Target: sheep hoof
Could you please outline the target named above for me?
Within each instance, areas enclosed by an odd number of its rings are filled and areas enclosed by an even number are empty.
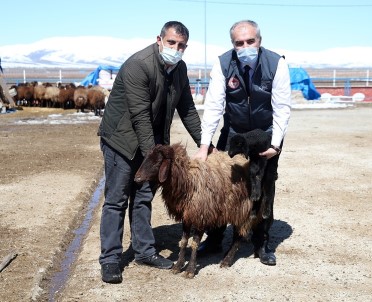
[[[222,268],[226,268],[230,266],[225,262],[224,261],[220,263],[220,267]]]
[[[195,275],[194,272],[190,272],[186,271],[184,274],[184,276],[185,278],[190,279],[194,278]]]
[[[231,264],[229,260],[223,260],[222,262],[221,260],[220,267],[223,268],[227,268],[231,267],[232,263]]]
[[[175,265],[171,270],[171,271],[173,274],[177,274],[181,273],[181,269],[179,267],[175,267]]]

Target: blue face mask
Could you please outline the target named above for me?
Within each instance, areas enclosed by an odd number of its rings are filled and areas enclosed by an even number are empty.
[[[245,65],[253,66],[256,62],[258,57],[258,49],[255,47],[245,47],[247,48],[243,48],[237,51],[237,54],[239,61]]]
[[[163,48],[163,49],[160,53],[165,63],[169,65],[174,65],[181,61],[183,53],[174,49],[167,47],[164,46],[162,39],[161,40]]]

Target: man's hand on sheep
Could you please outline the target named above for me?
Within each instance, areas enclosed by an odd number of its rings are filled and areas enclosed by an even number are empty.
[[[212,145],[214,144],[209,145],[201,144],[199,149],[196,154],[191,158],[196,159],[203,161],[206,161],[209,154],[213,153],[218,152],[216,148]]]
[[[263,152],[259,153],[259,155],[267,158],[268,159],[269,159],[277,155],[278,153],[274,148],[270,147],[270,148]]]

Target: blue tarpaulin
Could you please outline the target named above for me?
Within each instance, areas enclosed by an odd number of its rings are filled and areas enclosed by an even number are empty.
[[[310,100],[315,100],[319,99],[321,95],[320,94],[316,89],[309,76],[306,71],[302,68],[289,68],[290,73],[291,87],[292,90],[298,90],[302,91],[302,93],[305,99]]]
[[[113,73],[117,73],[119,71],[120,67],[115,66],[103,65],[99,65],[96,70],[95,70],[88,75],[81,81],[80,85],[86,86],[91,85],[98,85],[99,73],[102,69],[103,70],[109,71]]]

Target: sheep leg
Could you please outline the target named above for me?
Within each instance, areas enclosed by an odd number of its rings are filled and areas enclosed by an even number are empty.
[[[262,212],[262,218],[267,219],[270,215],[271,211],[270,204],[268,200],[268,198],[266,190],[263,190],[262,195],[262,206],[261,204]]]
[[[266,219],[270,217],[273,206],[274,199],[275,193],[275,184],[276,178],[274,177],[268,177],[263,183],[263,193],[262,203],[263,203],[262,207],[263,211],[262,216],[265,220]]]
[[[204,230],[195,230],[191,247],[192,248],[190,260],[189,262],[184,276],[187,278],[193,278],[195,274],[197,263],[197,250],[199,246],[201,239],[204,233]]]
[[[173,274],[180,273],[185,264],[185,257],[186,249],[190,235],[191,229],[191,227],[183,224],[183,232],[181,240],[179,243],[180,250],[177,262],[176,263],[172,268],[172,272],[175,273]]]
[[[257,162],[253,162],[250,168],[251,195],[250,197],[253,203],[253,207],[250,216],[250,220],[257,218],[257,213],[259,213],[260,209],[263,208],[264,216],[267,212],[267,205],[263,186],[264,186],[263,182],[267,161],[261,159]]]
[[[250,171],[251,191],[251,195],[250,197],[253,202],[257,201],[261,198],[262,192],[262,184],[264,176],[266,166],[266,162],[261,160],[256,163],[257,162],[252,162],[252,163],[250,167]]]
[[[239,248],[242,240],[243,239],[242,235],[241,237],[234,226],[233,239],[233,241],[229,249],[225,255],[224,259],[221,261],[220,265],[221,269],[223,267],[229,267],[232,265],[235,255]]]
[[[259,174],[251,177],[251,193],[250,197],[253,202],[255,202],[259,200],[261,195],[261,183]]]
[[[273,206],[274,201],[275,189],[275,182],[273,182],[273,183],[267,186],[266,185],[266,190],[263,191],[263,211],[262,216],[265,220],[266,219],[270,217]]]
[[[261,203],[261,198],[260,198],[262,193],[260,189],[261,187],[261,183],[258,179],[259,176],[256,176],[257,179],[253,179],[252,177],[251,184],[251,189],[250,191],[252,192],[250,198],[253,204],[250,214],[249,219],[252,220],[256,219],[257,218],[257,214],[260,210],[262,202]]]

